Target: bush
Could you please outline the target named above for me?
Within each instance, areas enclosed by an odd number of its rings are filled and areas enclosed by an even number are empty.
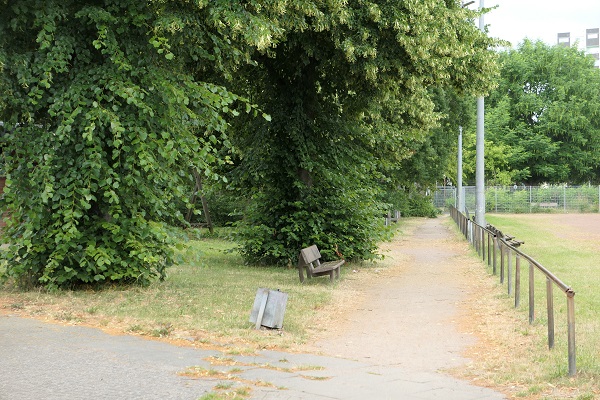
[[[342,256],[346,259],[370,259],[375,257],[379,241],[383,234],[383,208],[372,200],[367,191],[356,190],[328,195],[312,192],[301,201],[293,201],[282,199],[287,194],[277,193],[264,193],[256,195],[243,220],[238,223],[239,239],[242,243],[241,252],[248,262],[285,265],[295,263],[300,249],[314,244],[318,246],[325,260],[334,259]]]
[[[424,217],[435,218],[440,214],[440,210],[436,208],[432,201],[432,197],[417,193],[411,193],[411,195],[406,197],[405,202],[401,206],[400,210],[403,216],[408,217]]]

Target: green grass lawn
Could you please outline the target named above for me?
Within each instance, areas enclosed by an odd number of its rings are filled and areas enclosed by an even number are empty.
[[[318,319],[323,313],[323,308],[330,302],[334,291],[344,283],[329,284],[329,278],[318,277],[300,284],[296,268],[262,266],[258,267],[247,266],[234,250],[235,244],[227,240],[214,238],[202,238],[186,241],[185,249],[180,252],[181,263],[170,268],[166,280],[154,283],[148,287],[126,287],[116,286],[97,291],[91,290],[49,292],[39,289],[28,291],[20,291],[7,285],[0,290],[0,305],[5,311],[72,323],[84,323],[105,328],[158,337],[180,338],[208,343],[236,343],[239,347],[264,348],[276,347],[283,349],[304,343],[313,330],[318,329]],[[283,330],[257,331],[248,320],[258,288],[278,289],[288,294]],[[346,272],[342,267],[342,278]]]
[[[564,217],[536,215],[486,215],[487,221],[505,233],[525,241],[520,250],[532,257],[575,291],[575,313],[577,370],[581,378],[589,377],[597,380],[600,375],[600,317],[598,313],[600,309],[600,259],[599,254],[600,244],[596,238],[578,231],[578,227],[566,225]],[[567,309],[566,295],[555,286],[554,295],[556,343],[553,351],[539,351],[537,362],[547,364],[547,372],[548,378],[563,376],[568,369],[567,346]],[[535,277],[536,289],[535,306],[536,325],[547,325],[546,301],[546,278],[536,269]],[[523,260],[521,264],[522,271],[521,280],[521,309],[526,315],[528,308],[527,286],[528,278],[528,263]],[[546,347],[547,339],[544,329],[540,329],[540,348]],[[513,255],[512,266],[515,263]],[[600,219],[596,214],[594,218]]]

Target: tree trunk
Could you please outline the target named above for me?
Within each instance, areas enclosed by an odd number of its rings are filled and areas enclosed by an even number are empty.
[[[200,194],[201,201],[206,222],[210,233],[213,234],[214,232],[214,228],[211,220],[210,213],[207,201],[203,193],[202,177],[195,168],[192,172],[195,180],[195,185],[194,192],[190,201],[191,205],[195,205],[197,198],[199,192]],[[191,221],[192,213],[192,208],[190,208],[186,216],[186,220],[188,223]]]

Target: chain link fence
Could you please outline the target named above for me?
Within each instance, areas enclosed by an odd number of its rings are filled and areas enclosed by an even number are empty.
[[[600,186],[593,186],[543,185],[541,186],[507,186],[501,187],[497,186],[487,187],[485,192],[486,204],[486,212],[501,213],[533,213],[546,212],[581,213],[600,212]],[[457,207],[457,188],[453,186],[439,186],[433,194],[433,202],[436,207],[445,209],[451,206]],[[476,186],[462,186],[466,209],[471,211],[475,211],[476,193]]]

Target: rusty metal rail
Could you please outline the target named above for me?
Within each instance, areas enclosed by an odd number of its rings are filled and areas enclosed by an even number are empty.
[[[500,283],[507,282],[508,296],[514,296],[514,304],[515,308],[520,306],[521,288],[521,259],[525,259],[529,264],[528,278],[529,312],[529,323],[533,324],[535,320],[535,296],[534,273],[536,269],[546,277],[546,303],[548,326],[548,348],[553,350],[555,342],[554,302],[553,289],[555,284],[566,295],[567,305],[568,345],[568,372],[570,376],[576,375],[575,321],[574,290],[563,282],[551,272],[534,259],[517,248],[524,242],[507,235],[490,225],[484,227],[478,224],[454,207],[450,207],[450,214],[462,233],[472,245],[484,262],[491,266],[494,275],[498,275],[498,266],[500,271]],[[514,277],[512,260],[514,254]],[[496,262],[500,254],[500,263]]]

